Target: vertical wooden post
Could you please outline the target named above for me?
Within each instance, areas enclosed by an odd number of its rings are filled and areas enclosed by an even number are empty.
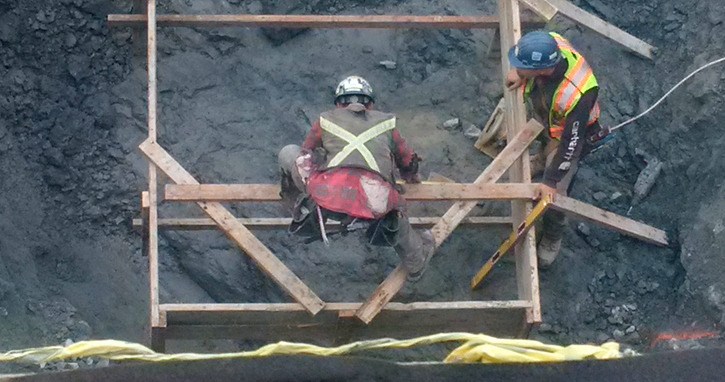
[[[141,195],[141,213],[142,229],[141,227],[142,235],[142,256],[146,258],[148,256],[149,244],[148,246],[149,234],[149,210],[150,206],[149,201],[149,191],[143,191]]]
[[[531,229],[525,239],[515,247],[516,255],[518,289],[519,299],[532,301],[532,307],[527,313],[527,321],[531,324],[541,322],[541,317],[535,236],[535,229]],[[506,75],[511,67],[508,58],[508,51],[518,40],[521,36],[521,30],[520,13],[518,0],[498,0],[500,23],[501,51],[501,57],[504,87]],[[523,100],[522,91],[513,91],[503,90],[506,104],[505,117],[507,132],[507,138],[510,142],[524,126],[526,118],[526,112]],[[509,182],[531,183],[529,156],[526,150],[519,159],[509,170],[510,177]],[[517,227],[526,217],[531,208],[531,202],[513,201],[512,208],[513,227]]]
[[[159,313],[159,270],[158,247],[158,200],[157,167],[149,161],[148,216],[148,244],[150,303],[150,322],[152,330],[152,338],[154,333],[154,328],[160,326]],[[148,89],[148,139],[155,143],[157,138],[157,76],[156,67],[157,63],[156,28],[156,0],[147,0],[147,61]],[[156,342],[153,337],[152,342]]]

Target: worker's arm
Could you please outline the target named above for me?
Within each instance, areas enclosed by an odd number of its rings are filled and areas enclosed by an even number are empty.
[[[598,94],[598,88],[593,88],[585,93],[580,100],[575,108],[569,113],[561,139],[557,149],[557,152],[550,165],[545,169],[543,183],[548,186],[555,188],[556,186],[568,172],[573,165],[579,160],[586,140],[589,135],[586,131],[591,109],[594,107]]]
[[[418,164],[421,160],[411,147],[407,143],[398,130],[394,129],[392,133],[392,138],[391,147],[396,165],[400,171],[401,177],[409,183],[419,183],[420,179],[418,175]]]
[[[317,147],[322,147],[322,131],[320,123],[318,119],[312,126],[311,130],[310,130],[305,138],[304,142],[301,148],[310,152],[314,151]]]

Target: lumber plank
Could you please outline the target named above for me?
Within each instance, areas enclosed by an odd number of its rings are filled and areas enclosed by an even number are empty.
[[[535,197],[538,186],[530,184],[473,184],[440,183],[436,184],[405,184],[405,199],[415,201],[432,201],[465,200],[469,201],[531,199]],[[197,202],[201,201],[232,202],[247,202],[252,201],[261,202],[281,200],[278,185],[262,184],[196,184],[172,185],[165,185],[165,192],[164,201],[188,201]]]
[[[653,60],[657,48],[645,42],[592,14],[587,12],[565,0],[546,0],[556,8],[560,14],[617,43],[640,56],[648,59]]]
[[[516,136],[512,138],[502,152],[497,156],[474,182],[476,184],[491,186],[502,176],[521,155],[527,153],[528,147],[543,129],[541,124],[531,119]],[[356,313],[356,317],[366,324],[370,323],[373,319],[400,290],[406,281],[407,273],[402,265],[398,265],[378,287]],[[457,202],[446,212],[438,223],[431,229],[436,243],[436,247],[440,246],[453,231],[476,206],[477,202]]]
[[[202,230],[217,229],[218,225],[210,218],[162,218],[158,220],[158,227],[162,230]],[[240,223],[251,229],[279,229],[290,225],[292,218],[236,218]],[[493,225],[511,225],[512,218],[504,216],[476,216],[466,218],[459,224],[470,226]],[[415,227],[423,227],[430,228],[442,218],[437,217],[409,217],[410,223]],[[133,228],[141,228],[144,224],[144,219],[133,219]],[[325,225],[329,228],[338,227],[340,222],[329,222]]]
[[[575,218],[584,220],[649,243],[661,246],[668,246],[667,232],[636,221],[613,213],[563,195],[556,195],[553,203],[551,207]]]
[[[525,7],[531,10],[546,21],[550,21],[557,13],[558,9],[554,6],[547,0],[519,0]]]
[[[149,192],[144,190],[141,194],[141,219],[134,219],[134,227],[141,227],[142,243],[142,254],[144,257],[148,257],[149,251],[149,243],[148,245],[150,229],[149,231],[149,211],[150,207],[149,196]],[[157,219],[157,226],[159,223],[159,219]],[[138,223],[135,221],[138,220]]]
[[[296,28],[349,28],[372,29],[483,29],[498,28],[499,20],[498,16],[453,16],[431,15],[418,16],[408,15],[255,15],[242,14],[238,15],[159,15],[157,19],[160,26],[171,27],[273,27]],[[124,14],[112,14],[106,19],[111,27],[134,27],[143,25],[145,19],[144,15]],[[541,20],[531,18],[523,21],[528,25],[535,27],[541,27],[545,25]]]
[[[230,338],[257,339],[266,341],[312,339],[319,341],[339,339],[346,341],[351,338],[404,337],[455,331],[476,332],[505,336],[515,336],[519,334],[521,325],[526,322],[525,311],[531,305],[528,301],[479,301],[390,303],[373,324],[367,325],[344,315],[348,312],[353,312],[360,307],[361,303],[329,303],[316,317],[310,317],[299,304],[165,304],[160,308],[167,316],[167,327],[170,338]]]
[[[150,321],[152,326],[158,326],[159,320],[159,270],[158,247],[158,191],[157,168],[153,163],[149,163],[148,168],[149,185],[148,190],[148,235],[146,243],[148,247],[147,251],[149,263]],[[156,21],[156,0],[148,0],[146,9],[147,45],[147,108],[148,140],[156,143],[157,133],[157,51],[156,38],[157,34]]]
[[[512,140],[520,131],[526,118],[526,110],[523,100],[523,92],[519,90],[515,91],[506,91],[505,80],[506,76],[511,67],[507,54],[509,50],[521,38],[521,28],[519,4],[517,0],[498,0],[498,7],[501,20],[500,34],[501,40],[502,86],[504,90],[505,108],[505,125],[507,129],[507,139]],[[535,228],[531,228],[524,239],[515,246],[516,262],[517,288],[520,299],[532,301],[532,307],[528,312],[528,323],[541,322],[541,313],[539,297],[539,287],[535,239]],[[525,150],[519,160],[511,166],[510,175],[510,181],[515,182],[529,183],[531,179],[529,155]],[[531,203],[513,201],[512,206],[512,216],[514,229],[522,223],[531,210]]]
[[[311,290],[260,241],[225,208],[219,203],[212,203],[202,202],[198,204],[206,214],[218,224],[219,228],[247,254],[253,259],[263,272],[269,276],[284,290],[298,302],[304,306],[313,315],[320,311],[324,306],[324,302]],[[139,146],[142,152],[173,181],[180,184],[198,184],[195,178],[189,173],[162,148],[157,144],[147,140]]]

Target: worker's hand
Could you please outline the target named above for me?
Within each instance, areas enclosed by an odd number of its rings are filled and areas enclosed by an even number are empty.
[[[421,183],[421,178],[419,173],[415,173],[409,174],[401,173],[401,177],[407,183],[412,184],[416,184]]]
[[[507,73],[506,80],[506,87],[510,90],[514,90],[522,86],[524,82],[524,81],[518,74],[516,70],[517,69],[512,69]]]
[[[536,196],[536,200],[541,200],[547,198],[550,196],[553,201],[557,193],[557,190],[554,188],[545,184],[541,184],[537,191]]]

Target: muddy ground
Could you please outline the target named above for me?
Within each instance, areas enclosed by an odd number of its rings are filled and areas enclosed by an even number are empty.
[[[145,138],[145,59],[129,28],[108,29],[106,14],[131,12],[131,1],[70,0],[44,1],[0,0],[0,277],[0,349],[8,349],[92,338],[146,341],[147,311],[146,260],[140,252],[140,234],[131,228],[131,219],[139,214],[139,192],[145,189],[146,166],[136,146]],[[472,124],[482,127],[501,95],[499,57],[487,55],[493,31],[400,31],[318,30],[295,33],[275,30],[171,28],[159,34],[159,142],[202,182],[276,183],[276,153],[284,144],[300,142],[314,117],[330,107],[333,87],[345,75],[358,74],[370,79],[378,93],[378,109],[398,113],[402,132],[422,156],[424,177],[433,171],[463,182],[473,181],[489,161],[462,132]],[[559,343],[617,340],[645,350],[656,333],[677,329],[718,330],[725,323],[724,240],[725,185],[724,141],[718,123],[724,116],[721,66],[701,73],[647,117],[624,129],[613,144],[587,158],[575,184],[572,196],[624,215],[632,203],[634,182],[645,164],[637,149],[661,159],[665,166],[650,194],[632,209],[631,217],[668,230],[673,245],[660,249],[596,227],[570,222],[561,256],[550,270],[540,272],[544,323],[532,336]],[[639,59],[613,43],[560,18],[551,24],[585,54],[599,77],[604,124],[615,124],[644,110],[687,73],[722,54],[725,13],[719,1],[621,1],[591,0],[574,2],[659,48],[655,62]],[[166,232],[161,235],[161,297],[164,302],[283,302],[288,298],[218,232]],[[329,249],[318,243],[307,246],[281,232],[261,232],[258,236],[326,301],[353,301],[363,299],[398,262],[394,253],[365,247],[352,237],[335,241]],[[513,265],[502,263],[482,292],[469,293],[466,282],[486,253],[492,253],[506,234],[503,227],[484,230],[459,229],[444,245],[423,280],[402,290],[399,301],[433,301],[515,297]],[[162,13],[495,14],[495,1],[309,1],[300,6],[281,1],[168,1],[159,6]],[[238,216],[283,216],[279,207],[273,205],[233,206]],[[201,215],[198,209],[164,205],[161,216]],[[492,204],[477,212],[500,216],[508,212],[506,204]],[[411,208],[416,215],[441,213],[445,205]],[[443,129],[444,120],[461,118],[462,129]],[[396,62],[394,70],[378,64],[384,59]]]

